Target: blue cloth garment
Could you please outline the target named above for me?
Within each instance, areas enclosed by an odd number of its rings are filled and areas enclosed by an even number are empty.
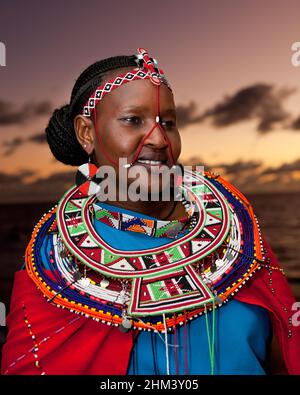
[[[216,311],[215,350],[214,374],[245,374],[260,375],[265,374],[266,349],[270,334],[270,324],[267,312],[262,308],[237,301],[233,299]],[[163,333],[159,339],[158,333],[141,332],[138,336],[131,358],[128,374],[166,374],[166,353]],[[187,374],[211,374],[211,369],[205,319],[203,315],[187,323]],[[184,327],[180,326],[176,333],[178,354],[178,374],[184,374]],[[175,364],[174,341],[174,334],[168,334],[170,369],[170,374],[176,374]],[[212,314],[208,313],[209,323],[212,323]]]
[[[215,345],[214,374],[256,374],[260,375],[266,373],[267,346],[271,338],[271,326],[267,311],[260,307],[244,303],[231,299],[228,303],[215,311]],[[142,331],[138,336],[133,349],[127,374],[166,374],[166,351],[163,334]],[[187,374],[211,374],[211,367],[207,336],[205,314],[187,323],[186,329],[187,339]],[[171,239],[165,238],[153,238],[139,233],[122,231],[113,228],[99,221],[95,221],[95,228],[104,240],[116,248],[126,250],[141,250],[166,244]],[[184,326],[177,328],[177,349],[179,374],[185,374],[184,363]],[[174,334],[168,334],[170,374],[176,374],[175,365],[174,340]],[[129,210],[118,207],[118,211],[142,217],[152,219],[154,218]],[[116,207],[102,202],[101,205],[112,211]],[[211,333],[212,313],[210,312],[207,317]]]

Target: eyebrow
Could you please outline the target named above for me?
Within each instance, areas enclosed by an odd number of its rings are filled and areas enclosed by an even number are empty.
[[[161,114],[165,114],[163,115],[168,114],[175,115],[176,117],[176,109],[172,108],[170,108],[161,112],[163,113]]]
[[[144,106],[138,105],[131,105],[129,106],[128,106],[121,108],[121,111],[140,110],[138,111],[148,111],[148,108]],[[165,115],[166,114],[176,115],[176,110],[173,108],[169,108],[167,109],[162,111],[161,113]]]
[[[143,111],[147,110],[147,107],[139,105],[129,105],[131,106],[126,106],[121,108],[121,111],[136,110],[143,110]]]

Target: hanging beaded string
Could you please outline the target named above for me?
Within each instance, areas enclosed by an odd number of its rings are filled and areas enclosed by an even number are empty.
[[[19,362],[30,355],[33,352],[39,351],[36,349],[38,348],[43,344],[53,338],[56,334],[60,333],[77,321],[83,318],[81,317],[75,317],[64,325],[55,330],[49,335],[45,337],[40,341],[38,342],[24,354],[20,356],[13,362],[9,365],[7,370],[4,373],[5,375],[8,374],[9,370],[13,367]]]
[[[153,331],[150,330],[151,342],[152,352],[154,364],[154,371],[155,375],[158,375],[159,373],[158,369],[157,354],[155,346],[156,342],[156,337]],[[154,341],[155,339],[155,343],[154,345]]]
[[[174,350],[175,368],[175,374],[178,375],[179,373],[178,358],[177,341],[177,333],[176,318],[176,314],[175,312],[173,317],[174,319],[174,324],[173,328],[174,332]]]
[[[208,319],[207,308],[206,303],[204,307],[205,310],[206,330],[208,342],[209,354],[211,371],[211,375],[214,375],[215,346],[215,329],[216,325],[215,314],[215,298],[213,298],[212,306],[213,307],[209,309],[212,311],[212,336],[210,336],[210,327]],[[178,350],[176,328],[176,314],[173,316],[175,324],[174,329],[174,344],[169,344],[167,335],[168,331],[165,314],[162,315],[165,330],[164,333],[164,341],[159,333],[156,333],[165,344],[166,366],[166,374],[170,376],[169,350],[168,352],[169,347],[174,347],[175,370],[177,375],[179,374],[178,363]],[[187,360],[188,360],[187,332],[187,328],[186,321],[185,319],[184,326],[184,374],[187,375],[188,373],[188,365]]]
[[[187,336],[187,319],[186,310],[184,310],[184,374],[187,375],[188,373],[188,353]]]
[[[208,342],[209,354],[211,371],[211,375],[214,375],[214,369],[215,349],[215,298],[213,298],[212,313],[212,336],[210,336],[210,327],[208,317],[206,304],[205,307],[205,313],[206,329]]]
[[[275,290],[273,286],[273,281],[272,276],[273,270],[279,270],[279,268],[273,267],[270,266],[270,258],[267,258],[267,264],[264,266],[266,267],[268,271],[269,281],[269,286],[273,297],[275,297]],[[287,317],[288,321],[288,338],[289,340],[292,336],[292,326],[293,328],[292,321],[292,316],[288,316],[290,317]],[[286,306],[281,303],[280,302],[281,307],[286,314],[288,314],[288,310]]]
[[[165,346],[166,364],[166,374],[169,375],[170,375],[169,355],[168,342],[168,327],[167,327],[165,314],[163,314],[163,320],[165,331],[164,330],[165,340]]]
[[[29,321],[25,305],[24,301],[22,305],[23,314],[24,314],[23,318],[28,330],[30,336],[34,344],[33,351],[34,363],[35,367],[41,371],[41,375],[45,375],[45,373],[42,369],[42,367],[39,360],[38,353],[39,349],[38,342],[37,342],[35,334],[33,332],[31,323]]]

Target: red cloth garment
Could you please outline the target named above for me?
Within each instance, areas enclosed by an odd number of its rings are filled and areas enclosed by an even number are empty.
[[[20,271],[15,274],[15,280],[11,303],[11,311],[7,319],[9,330],[7,341],[3,348],[2,369],[2,374],[74,374],[78,375],[91,374],[110,374],[125,375],[129,364],[130,354],[133,346],[133,333],[122,333],[119,328],[106,325],[49,304],[41,294],[25,271]],[[240,301],[261,306],[269,311],[275,334],[281,347],[287,369],[289,374],[300,374],[300,327],[292,327],[292,337],[288,338],[288,332],[289,328],[288,319],[293,313],[292,306],[295,301],[287,281],[280,271],[273,270],[272,278],[275,291],[274,296],[270,289],[268,269],[262,268],[245,285],[234,297]],[[278,262],[265,239],[264,245],[271,260],[270,266],[278,266]],[[35,340],[31,336],[24,318],[25,311]],[[29,350],[33,349],[34,341],[40,345],[35,353]],[[283,306],[287,307],[287,312],[284,311]],[[40,367],[36,367],[37,360]]]
[[[46,300],[30,278],[25,270],[16,272],[11,302],[11,311],[7,319],[7,325],[9,329],[7,341],[3,346],[1,374],[22,374],[26,375],[41,374],[62,374],[71,375],[100,374],[107,375],[111,374],[122,375],[126,374],[133,342],[132,333],[122,333],[118,328],[109,326],[50,304]],[[37,352],[39,362],[41,369],[36,367],[34,353],[29,351],[34,344],[24,319],[23,302],[26,309],[26,314],[37,343],[41,343]],[[43,341],[47,336],[49,340]]]
[[[266,309],[270,312],[270,316],[274,333],[279,343],[287,370],[289,374],[300,374],[300,326],[289,326],[289,320],[296,313],[291,308],[296,301],[292,293],[286,278],[279,270],[272,270],[272,286],[275,291],[273,296],[269,280],[270,278],[267,269],[263,268],[258,273],[254,274],[253,280],[251,280],[236,294],[235,299],[244,302],[257,305]],[[264,248],[266,249],[265,257],[270,259],[270,266],[275,267],[280,267],[277,259],[264,237],[262,236]],[[290,328],[293,334],[288,338]]]

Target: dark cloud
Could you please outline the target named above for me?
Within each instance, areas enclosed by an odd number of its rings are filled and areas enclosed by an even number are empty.
[[[275,90],[274,86],[261,83],[240,89],[234,94],[230,96],[226,96],[222,102],[217,104],[205,112],[204,117],[210,117],[216,127],[228,126],[238,122],[256,119],[258,122],[257,130],[262,133],[270,131],[274,128],[276,124],[281,123],[281,124],[289,118],[290,114],[283,109],[283,101],[293,93],[296,91],[293,89],[283,88],[279,90]]]
[[[181,161],[182,164],[187,166],[190,165],[190,166],[195,165],[204,165],[204,163],[203,159],[197,156],[193,156],[189,158]]]
[[[271,192],[271,187],[266,188],[265,187],[265,181],[262,174],[263,167],[263,163],[260,161],[249,160],[249,161],[238,160],[232,163],[218,163],[210,165],[206,164],[200,157],[196,156],[182,161],[182,164],[186,166],[193,165],[203,165],[205,171],[209,171],[219,175],[229,181],[243,193]],[[282,184],[280,180],[277,185],[279,189]],[[274,187],[273,183],[272,187]]]
[[[292,191],[300,191],[300,180],[296,180],[293,176],[293,171],[300,171],[300,158],[292,162],[283,164],[277,167],[273,167],[265,168],[262,162],[256,161],[237,161],[231,164],[218,164],[212,166],[213,170],[214,171],[222,176],[224,171],[225,177],[242,192],[253,193],[264,193]]]
[[[218,163],[210,165],[206,164],[200,157],[194,156],[182,161],[182,164],[186,166],[195,165],[204,166],[204,170],[212,172],[220,175],[226,179],[238,188],[241,188],[242,191],[255,191],[263,185],[263,181],[261,178],[263,166],[263,163],[259,161],[245,161],[239,160],[232,163]]]
[[[231,95],[227,95],[222,101],[202,113],[197,112],[197,106],[195,102],[191,102],[187,105],[180,105],[177,107],[178,127],[184,128],[189,125],[202,122],[206,119],[210,119],[215,127],[219,128],[229,126],[244,121],[257,120],[257,130],[261,133],[271,132],[276,126],[280,126],[295,129],[300,129],[300,117],[294,121],[290,122],[291,114],[284,109],[283,104],[285,100],[297,90],[293,88],[287,88],[275,89],[274,85],[259,83],[242,88]]]
[[[31,143],[44,144],[46,141],[46,137],[45,132],[40,133],[40,132],[35,134],[25,138],[26,137],[16,137],[11,140],[7,141],[4,141],[2,144],[4,148],[4,151],[3,155],[5,156],[9,156],[13,154],[18,148],[26,143],[31,142]]]
[[[75,169],[72,171],[59,172],[51,174],[47,177],[37,179],[37,180],[30,185],[33,187],[42,187],[46,186],[47,188],[54,186],[58,188],[61,186],[70,185],[75,182],[75,173],[76,173]]]
[[[235,162],[230,164],[224,163],[217,164],[212,167],[217,168],[222,168],[225,173],[228,174],[236,174],[248,171],[254,171],[258,169],[262,166],[262,162],[260,161],[243,161],[239,160]]]
[[[19,110],[13,103],[2,100],[0,100],[0,127],[2,126],[19,125],[24,123],[29,120],[40,116],[49,115],[53,109],[53,105],[48,101],[44,101],[36,103],[32,101],[24,104]]]
[[[292,129],[296,130],[300,130],[300,116],[294,120],[291,125]]]
[[[193,124],[198,123],[202,121],[203,116],[199,114],[197,115],[195,114],[197,109],[197,107],[196,103],[192,101],[187,105],[179,105],[176,107],[177,119],[177,124],[179,128],[183,128],[191,124]]]
[[[246,161],[239,160],[232,163],[218,163],[208,166],[199,156],[194,156],[189,158],[182,161],[182,164],[186,166],[191,165],[195,165],[204,166],[206,170],[212,170],[216,171],[221,169],[223,173],[229,174],[233,174],[244,173],[248,171],[255,171],[263,165],[261,161],[256,161],[252,160]]]
[[[0,172],[0,185],[4,188],[11,185],[23,183],[23,178],[21,175],[17,174],[11,174],[3,172]]]
[[[245,161],[239,160],[232,163],[219,163],[212,166],[212,172],[219,174],[234,185],[236,187],[243,193],[251,193],[263,190],[263,184],[261,178],[261,174],[262,162],[258,161],[251,161],[253,160]]]
[[[14,173],[12,173],[0,172],[0,181],[1,189],[2,189],[11,185],[23,185],[26,178],[33,176],[35,172],[31,170],[24,169],[18,172]]]
[[[212,171],[219,174],[230,182],[235,186],[243,193],[266,193],[292,191],[300,191],[300,180],[296,180],[293,176],[293,171],[300,171],[300,159],[275,167],[264,168],[262,162],[256,161],[237,161],[231,164],[223,163],[212,165]]]
[[[289,163],[285,163],[277,167],[270,167],[264,170],[263,173],[264,174],[273,174],[286,173],[290,173],[294,171],[300,171],[300,159],[298,159],[294,161]]]
[[[18,137],[16,137],[11,140],[7,141],[4,141],[2,144],[5,150],[3,154],[5,156],[9,156],[13,154],[16,149],[24,143],[24,138]]]
[[[41,132],[43,133],[36,133],[36,134],[29,137],[26,141],[35,143],[42,144],[46,142],[46,136],[45,132]]]

